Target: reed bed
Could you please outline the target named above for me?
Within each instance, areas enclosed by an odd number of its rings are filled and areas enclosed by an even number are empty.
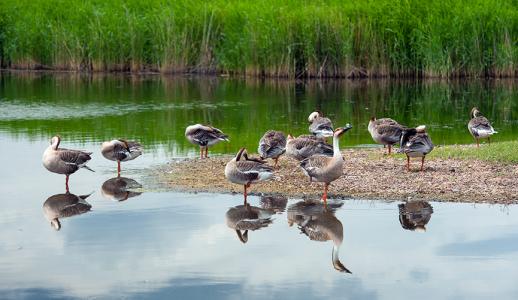
[[[3,68],[69,70],[220,74],[294,78],[357,77],[516,77],[518,73],[518,6],[515,0],[453,0],[449,1],[387,0],[312,1],[292,0],[216,0],[212,1],[192,0],[145,0],[2,0],[0,4],[0,63]]]

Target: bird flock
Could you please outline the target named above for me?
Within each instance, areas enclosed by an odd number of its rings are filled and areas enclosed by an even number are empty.
[[[267,131],[259,141],[258,152],[259,158],[250,156],[245,148],[240,148],[236,155],[226,164],[224,172],[226,179],[233,183],[244,186],[244,203],[246,204],[248,189],[252,184],[270,179],[274,176],[274,171],[278,166],[278,159],[283,154],[298,161],[301,169],[311,182],[323,182],[323,191],[322,200],[327,204],[327,194],[329,185],[343,174],[344,158],[339,149],[339,138],[353,127],[349,123],[342,127],[334,128],[331,120],[323,115],[321,111],[315,111],[308,116],[310,134],[296,137],[290,134],[286,136],[283,132],[272,130]],[[426,155],[432,151],[434,146],[425,126],[407,127],[390,118],[379,118],[371,117],[367,129],[375,142],[388,148],[388,155],[392,154],[392,147],[396,144],[400,144],[397,152],[405,154],[407,158],[407,170],[410,170],[410,158],[416,157],[421,159],[421,171],[424,171],[424,162]],[[44,152],[42,160],[44,167],[51,172],[66,175],[66,191],[69,192],[69,176],[82,168],[92,171],[87,165],[91,158],[92,152],[59,148],[61,140],[60,136],[53,136],[48,147]],[[101,144],[101,153],[106,159],[117,162],[117,173],[119,178],[121,171],[121,162],[132,160],[140,156],[143,149],[140,143],[123,139],[115,139]],[[190,143],[200,146],[200,159],[208,158],[208,147],[222,141],[229,141],[229,137],[217,128],[207,125],[197,124],[186,127],[185,136]],[[490,124],[489,120],[482,115],[478,108],[474,107],[471,112],[471,119],[468,124],[468,130],[475,140],[478,148],[480,139],[487,139],[489,143],[492,135],[497,133]],[[269,158],[274,160],[274,165],[270,166],[265,160]],[[328,144],[327,138],[332,138],[332,144]]]

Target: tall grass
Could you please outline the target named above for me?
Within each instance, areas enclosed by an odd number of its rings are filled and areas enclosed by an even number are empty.
[[[513,0],[453,0],[449,1],[391,0],[314,0],[310,1],[296,0],[174,0],[111,0],[2,0],[0,4],[0,61],[3,68],[39,69],[44,68],[69,70],[141,72],[145,71],[237,74],[293,78],[310,77],[465,77],[514,77],[518,75],[518,3]]]

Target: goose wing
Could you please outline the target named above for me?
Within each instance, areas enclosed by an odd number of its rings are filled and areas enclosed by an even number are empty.
[[[281,132],[272,130],[265,133],[265,134],[261,139],[259,143],[259,147],[258,151],[262,158],[277,157],[285,152],[286,144],[286,136]]]
[[[412,136],[405,145],[404,147],[404,151],[405,153],[414,152],[422,153],[426,155],[427,154],[433,150],[434,146],[429,136],[425,133],[423,133]]]
[[[77,171],[80,167],[86,167],[86,163],[91,159],[92,152],[86,152],[78,150],[62,149],[58,149],[58,157],[64,164],[68,170],[67,171],[73,172]]]
[[[486,131],[494,131],[488,119],[482,116],[477,116],[479,117],[472,118],[468,124],[468,126],[472,132],[476,134],[479,130]]]
[[[312,122],[309,127],[309,131],[314,134],[321,133],[333,134],[333,126],[331,120],[327,118],[323,117],[319,117]]]
[[[298,154],[300,157],[307,158],[313,155],[317,154],[331,156],[333,155],[333,150],[332,146],[320,140],[308,139],[296,139],[294,142],[294,147],[298,150]]]
[[[223,133],[222,131],[216,128],[209,126],[198,126],[186,134],[191,137],[193,141],[194,141],[202,146],[206,146],[210,141],[219,140],[228,140],[228,136],[224,134]]]
[[[249,160],[245,160],[243,161],[237,161],[236,166],[239,173],[242,178],[249,182],[259,180],[261,176],[261,174],[266,173],[272,173],[273,169],[269,166],[259,161]]]
[[[307,158],[300,162],[300,166],[305,172],[309,177],[315,177],[322,173],[323,171],[329,163],[332,158],[328,156],[322,155],[314,155],[308,158]]]
[[[376,130],[380,136],[381,136],[384,141],[392,143],[396,143],[400,140],[403,129],[402,125],[397,124],[387,123],[383,123],[376,127]]]

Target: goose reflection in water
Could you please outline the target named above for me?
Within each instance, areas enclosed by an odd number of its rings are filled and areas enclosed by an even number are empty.
[[[341,262],[339,259],[339,249],[343,241],[343,224],[338,220],[334,214],[336,210],[341,207],[344,203],[328,203],[327,206],[315,200],[316,201],[302,201],[289,206],[287,215],[289,227],[294,225],[292,224],[297,224],[302,233],[303,233],[310,238],[310,240],[323,242],[331,240],[333,242],[332,257],[332,263],[334,268],[340,272],[347,273],[352,273]]]
[[[261,196],[260,203],[260,204],[263,209],[270,210],[275,213],[280,214],[285,211],[287,204],[288,200],[287,197],[280,195],[264,195],[266,196]]]
[[[411,201],[406,203],[398,205],[399,209],[399,220],[401,225],[403,229],[420,232],[426,232],[426,226],[430,220],[433,212],[433,208],[428,202],[424,201]]]
[[[109,179],[104,182],[101,188],[101,192],[104,197],[112,200],[119,201],[124,201],[129,198],[138,196],[142,194],[142,192],[136,192],[131,190],[142,188],[142,185],[136,181],[130,178],[122,177],[115,177]]]
[[[44,212],[45,216],[50,223],[53,228],[58,231],[61,229],[61,225],[60,218],[65,218],[74,216],[89,212],[92,206],[85,200],[93,193],[86,195],[82,195],[78,196],[74,194],[68,192],[64,194],[58,194],[51,196],[44,202],[43,207]]]
[[[239,239],[242,243],[247,243],[248,239],[248,231],[253,231],[258,230],[267,226],[272,223],[271,217],[274,213],[272,210],[259,208],[251,205],[247,203],[243,205],[239,205],[231,208],[226,212],[226,223],[228,227],[235,230],[237,235]]]

